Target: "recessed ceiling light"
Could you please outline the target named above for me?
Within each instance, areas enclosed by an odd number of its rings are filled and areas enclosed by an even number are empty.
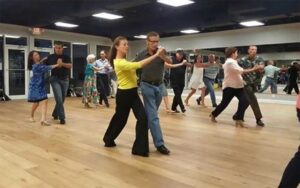
[[[67,23],[63,22],[56,22],[55,25],[60,27],[73,28],[78,27],[78,25],[74,24]]]
[[[142,39],[146,39],[148,37],[145,35],[135,35],[134,38]]]
[[[201,31],[197,30],[191,29],[188,29],[180,31],[182,33],[189,34],[198,33]]]
[[[257,21],[246,21],[244,22],[240,22],[241,25],[249,27],[258,26],[264,25],[264,23]]]
[[[101,13],[93,14],[92,16],[101,18],[106,19],[112,20],[117,19],[123,18],[124,17],[120,15],[112,14],[103,12]]]
[[[74,45],[87,45],[87,43],[73,42],[75,43],[71,43]]]
[[[157,0],[158,3],[160,3],[175,7],[183,6],[186,5],[194,3],[194,1],[188,0]]]
[[[5,35],[6,38],[12,38],[16,39],[20,38],[20,36],[12,35]]]

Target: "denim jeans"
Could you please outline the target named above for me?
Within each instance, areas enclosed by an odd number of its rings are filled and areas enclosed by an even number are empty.
[[[159,86],[152,85],[148,83],[142,81],[140,85],[144,103],[145,109],[147,115],[148,121],[148,125],[150,129],[155,147],[159,147],[165,144],[164,143],[164,142],[157,111],[160,105],[162,100],[162,96],[161,92],[163,87],[161,83]]]
[[[214,87],[214,80],[206,77],[203,77],[203,81],[206,87],[206,90],[210,93],[210,97],[212,102],[212,105],[214,106],[218,105],[216,103],[216,99],[214,89],[213,85]]]
[[[56,117],[60,119],[60,120],[64,120],[65,118],[65,114],[64,105],[65,98],[67,94],[67,91],[69,87],[69,80],[62,80],[54,76],[53,76],[49,79],[54,95],[56,104],[52,114],[53,117]]]
[[[271,93],[273,94],[277,94],[277,85],[276,81],[278,81],[273,78],[267,77],[266,78],[263,88],[261,88],[258,92],[258,93],[262,93],[263,92],[270,86],[271,86]]]

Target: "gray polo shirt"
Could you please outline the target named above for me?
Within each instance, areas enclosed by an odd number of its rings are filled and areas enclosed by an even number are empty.
[[[163,81],[164,67],[164,60],[158,57],[157,57],[149,64],[148,64],[142,68],[141,79],[141,81],[152,82],[156,82],[158,83]],[[148,50],[143,50],[145,51],[140,52],[134,60],[135,61],[140,61],[146,58],[151,56],[148,52]]]

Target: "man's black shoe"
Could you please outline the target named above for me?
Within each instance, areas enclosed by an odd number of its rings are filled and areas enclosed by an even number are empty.
[[[61,119],[60,122],[60,124],[66,124],[65,120],[63,119]]]
[[[52,116],[54,120],[58,120],[58,116]]]
[[[257,126],[259,126],[264,127],[265,125],[261,120],[257,120],[256,122]]]
[[[168,155],[170,154],[170,150],[169,150],[163,145],[158,147],[157,146],[157,151],[161,153],[161,154]]]

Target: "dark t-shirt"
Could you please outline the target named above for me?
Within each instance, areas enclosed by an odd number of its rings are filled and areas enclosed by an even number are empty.
[[[173,68],[170,70],[170,78],[171,84],[172,86],[177,85],[184,86],[185,84],[185,79],[186,65],[184,65],[179,67]],[[185,59],[183,59],[180,61],[179,61],[174,57],[172,57],[173,64],[179,64]]]
[[[51,70],[51,75],[52,77],[56,77],[62,80],[66,80],[69,79],[70,75],[70,69],[63,67],[58,67]],[[47,59],[43,62],[47,65],[54,65],[56,64],[58,59],[61,58],[64,64],[65,63],[71,63],[70,57],[66,55],[60,55],[52,54],[47,57]]]
[[[290,67],[288,71],[290,75],[290,80],[297,80],[298,74],[298,68],[297,70],[296,65],[295,67],[294,65]]]
[[[164,60],[159,57],[158,57],[154,59],[152,63],[148,64],[142,68],[141,75],[141,80],[144,81],[151,82],[155,82],[159,83],[163,81],[164,65]],[[137,55],[137,57],[133,60],[136,61],[140,61],[151,56],[148,52],[149,51],[145,50],[143,51]]]

